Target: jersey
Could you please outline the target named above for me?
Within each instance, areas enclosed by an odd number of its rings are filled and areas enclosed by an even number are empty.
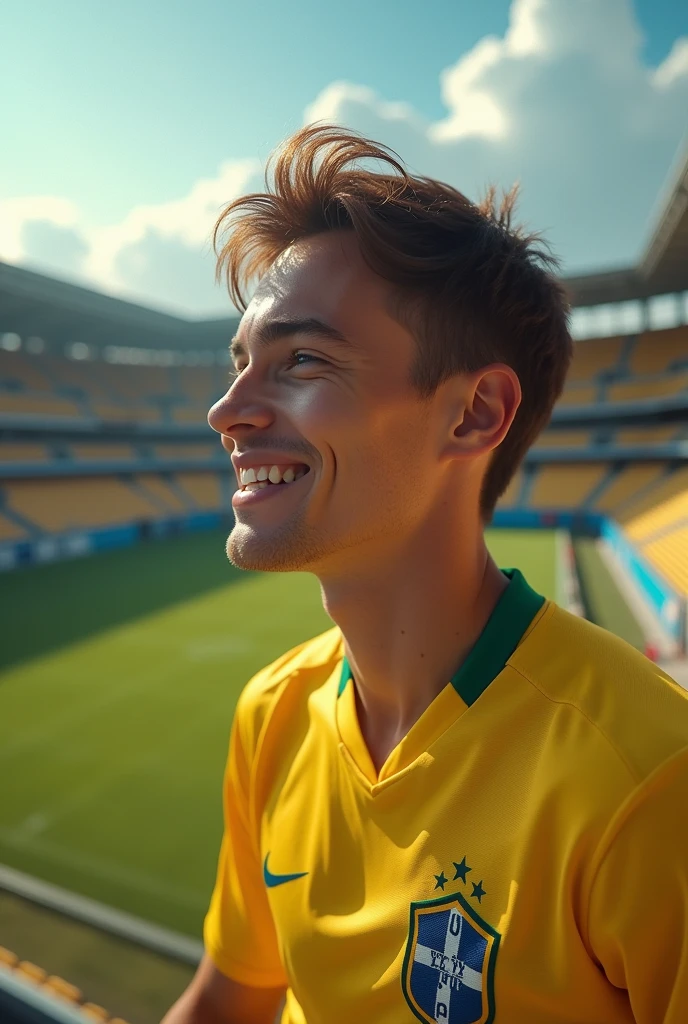
[[[240,696],[232,728],[224,791],[225,831],[204,936],[207,953],[222,973],[246,985],[286,987],[282,1024],[412,1024],[413,1020],[446,1024],[686,1024],[688,1005],[688,693],[626,643],[536,595],[518,571],[514,571],[483,632],[460,668],[376,773],[358,724],[354,685],[338,627],[294,649],[252,678]]]

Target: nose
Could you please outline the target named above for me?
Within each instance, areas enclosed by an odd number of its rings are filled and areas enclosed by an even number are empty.
[[[266,402],[260,396],[250,377],[250,370],[244,370],[240,377],[233,381],[225,395],[214,404],[209,411],[207,419],[212,429],[225,436],[235,439],[234,435],[249,427],[264,429],[272,423],[274,416]]]

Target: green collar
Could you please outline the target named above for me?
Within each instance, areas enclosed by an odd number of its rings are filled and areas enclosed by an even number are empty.
[[[518,569],[501,570],[511,581],[501,596],[480,636],[462,664],[451,680],[452,685],[467,706],[472,705],[502,670],[545,600],[530,587]],[[337,696],[342,694],[352,674],[347,658],[344,656]]]

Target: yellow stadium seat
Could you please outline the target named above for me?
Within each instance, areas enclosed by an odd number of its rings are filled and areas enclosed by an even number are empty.
[[[21,382],[25,388],[34,391],[51,391],[53,384],[42,368],[44,366],[43,357],[37,358],[30,357],[20,352],[10,352],[0,349],[0,381],[6,381],[15,380]]]
[[[16,966],[19,961],[18,956],[10,950],[0,945],[0,964],[12,968]]]
[[[131,445],[117,444],[80,443],[71,445],[71,450],[73,457],[79,460],[96,460],[100,461],[107,460],[130,460],[135,458],[134,450]]]
[[[217,474],[210,472],[200,472],[196,473],[181,473],[175,474],[175,478],[186,492],[191,496],[201,509],[219,509],[221,504],[221,498],[219,478]]]
[[[498,508],[512,508],[518,500],[523,480],[523,470],[519,469],[509,483],[505,492],[498,501]]]
[[[605,488],[594,506],[598,511],[612,513],[621,506],[632,500],[634,495],[660,480],[666,471],[666,463],[650,463],[649,464],[631,465],[624,468],[613,479],[609,485]]]
[[[5,486],[6,503],[8,507],[23,515],[47,532],[57,532],[80,528],[112,525],[139,520],[149,520],[161,517],[157,506],[138,493],[121,480],[111,477],[97,478],[68,478],[9,481]]]
[[[618,362],[625,339],[625,337],[612,337],[600,339],[579,340],[574,343],[573,357],[568,376],[568,381],[589,381],[603,371],[612,369]]]
[[[82,1015],[88,1020],[96,1022],[100,1024],[100,1022],[107,1022],[110,1016],[107,1010],[95,1003],[88,1002],[83,1004],[80,1008]]]
[[[41,990],[49,994],[58,997],[72,1003],[80,1003],[83,997],[80,989],[58,976],[50,976],[46,980]]]
[[[169,486],[161,476],[152,474],[137,474],[136,481],[159,502],[163,513],[173,514],[187,511],[187,506]]]
[[[593,489],[609,471],[609,465],[605,463],[594,463],[590,464],[566,465],[544,465],[537,472],[530,495],[529,504],[532,508],[564,510],[579,508]]]
[[[607,391],[607,401],[612,402],[624,402],[673,396],[688,387],[688,372],[670,374],[660,380],[642,380],[622,381],[610,385]]]
[[[546,430],[536,440],[535,447],[542,448],[579,448],[588,446],[591,439],[591,432],[588,430]]]
[[[81,415],[77,405],[73,402],[63,398],[49,394],[41,395],[34,393],[27,395],[16,393],[0,393],[0,413],[9,414],[20,414],[51,415],[77,417]]]
[[[616,431],[614,438],[615,443],[621,445],[654,445],[658,443],[668,442],[674,438],[677,432],[677,425],[675,424],[621,429]]]
[[[47,976],[47,972],[43,969],[30,961],[21,961],[15,967],[15,973],[24,980],[27,980],[35,984],[40,985],[44,982]]]
[[[676,361],[688,359],[688,326],[681,326],[662,330],[655,330],[644,334],[638,339],[630,360],[630,370],[635,374],[653,374],[666,371]]]
[[[44,461],[48,459],[48,452],[45,446],[40,444],[17,442],[0,442],[0,463],[4,462],[35,461]]]
[[[576,405],[585,406],[592,404],[597,400],[597,388],[589,385],[570,385],[565,388],[558,401],[558,404],[570,406]]]

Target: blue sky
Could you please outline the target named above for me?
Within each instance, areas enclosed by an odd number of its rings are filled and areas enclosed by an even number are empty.
[[[262,161],[277,143],[307,120],[320,117],[351,125],[395,147],[414,170],[444,178],[474,197],[489,179],[506,186],[521,180],[523,215],[531,226],[545,229],[569,271],[626,263],[635,259],[645,238],[652,207],[688,124],[688,8],[674,0],[459,0],[349,0],[344,4],[299,0],[263,0],[249,8],[229,0],[123,0],[107,6],[81,0],[4,0],[1,17],[4,99],[0,114],[4,155],[0,163],[0,257],[144,302],[196,316],[221,312],[228,301],[213,285],[207,235],[221,204],[257,185]]]

